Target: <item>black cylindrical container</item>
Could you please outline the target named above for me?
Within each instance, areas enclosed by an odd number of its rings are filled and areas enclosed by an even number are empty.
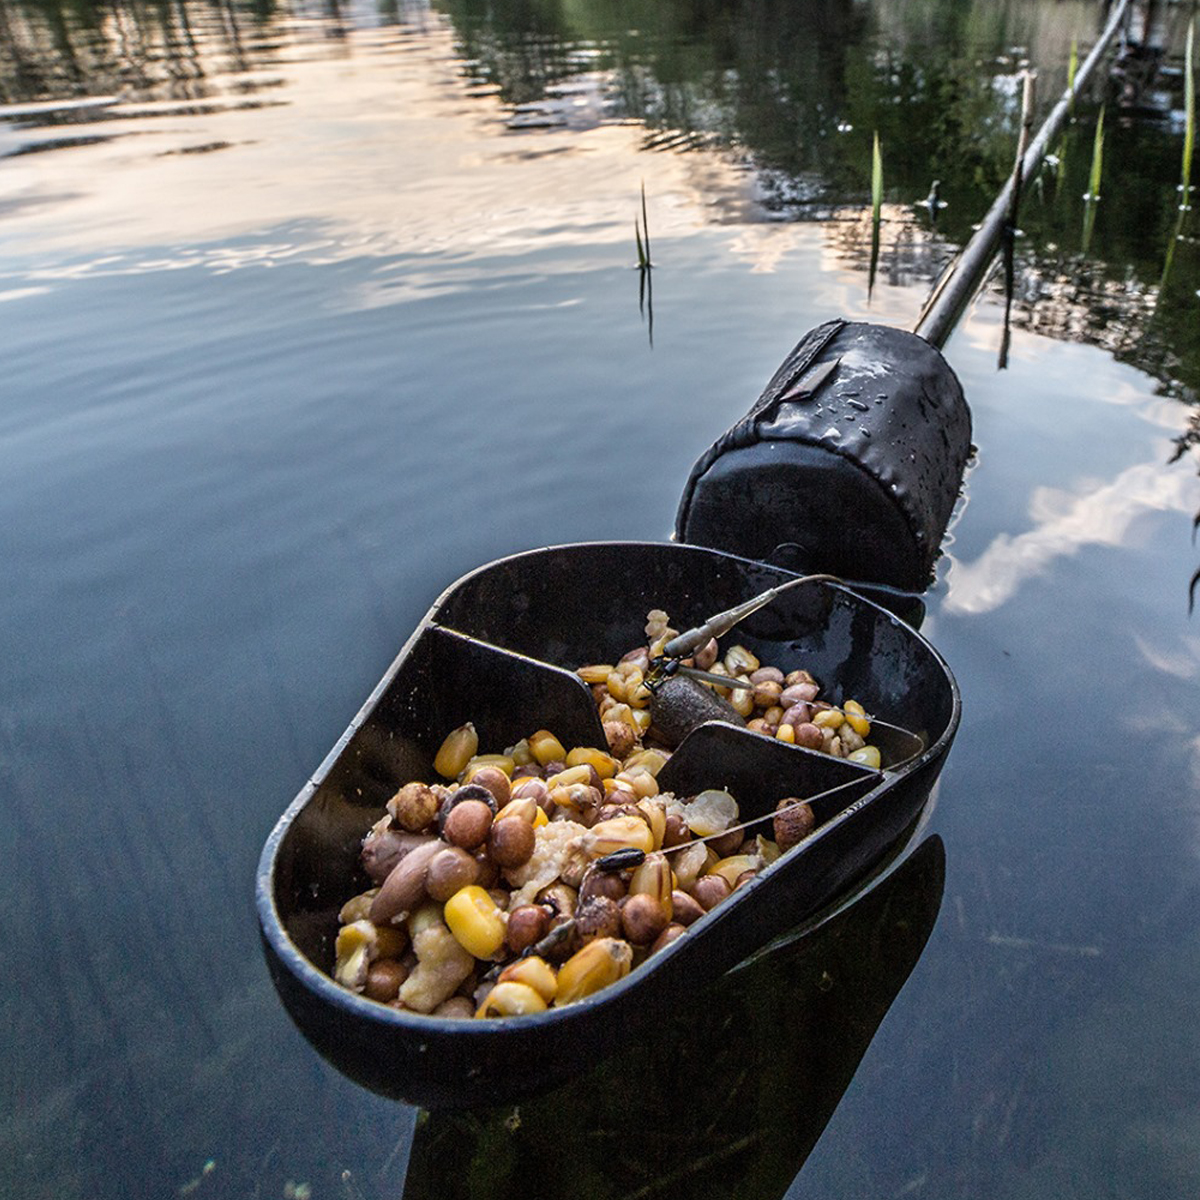
[[[717,440],[693,467],[679,507],[675,540],[722,550],[806,572],[828,572],[850,580],[871,581],[918,592],[928,585],[970,452],[971,421],[960,383],[938,350],[914,333],[891,327],[835,319],[808,333],[783,363],[749,413]]]

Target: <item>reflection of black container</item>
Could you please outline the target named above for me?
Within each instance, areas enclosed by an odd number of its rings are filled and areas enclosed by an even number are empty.
[[[944,886],[945,848],[935,835],[832,912],[760,952],[736,970],[673,998],[651,1014],[640,1037],[624,1026],[609,1026],[607,1060],[580,1053],[568,1083],[525,1100],[518,1111],[487,1096],[467,1113],[434,1111],[416,1127],[403,1200],[465,1200],[473,1196],[514,1200],[566,1194],[590,1197],[753,1197],[770,1200],[796,1190],[793,1181],[833,1114],[871,1041],[922,953],[940,910]]]
[[[712,547],[805,572],[829,572],[846,579],[876,582],[918,591],[926,588],[959,490],[970,448],[971,422],[960,384],[940,353],[926,340],[899,328],[834,320],[810,332],[787,358],[748,414],[726,432],[696,463],[684,492],[676,521],[675,540]]]

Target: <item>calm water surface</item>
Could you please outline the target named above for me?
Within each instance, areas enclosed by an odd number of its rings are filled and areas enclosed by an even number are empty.
[[[381,1197],[578,1195],[1193,1197],[1200,1191],[1200,727],[1200,630],[1188,607],[1196,550],[1199,334],[1194,216],[1162,277],[1178,214],[1185,5],[1163,7],[1164,71],[1123,110],[1097,88],[1030,197],[1022,221],[1010,364],[997,370],[1003,311],[993,289],[971,311],[946,348],[973,407],[977,451],[923,627],[957,672],[966,712],[919,847],[887,881],[813,935],[722,982],[695,1028],[665,1013],[662,1045],[624,1049],[565,1092],[507,1111],[424,1116],[361,1091],[319,1060],[285,1017],[265,974],[250,896],[261,843],[442,587],[481,561],[548,542],[666,538],[690,463],[751,401],[802,332],[834,315],[912,326],[934,274],[970,231],[1011,162],[1019,66],[1039,66],[1043,108],[1063,85],[1073,36],[1090,46],[1101,18],[1092,3],[523,4],[125,5],[0,0],[0,314],[4,351],[0,438],[0,754],[4,953],[0,1193],[15,1196]],[[877,277],[869,290],[869,146],[880,130],[888,196]],[[1105,185],[1086,254],[1082,204],[1097,108],[1106,99]],[[651,304],[640,304],[632,226],[644,181],[655,266]],[[936,177],[945,209],[917,207]]]

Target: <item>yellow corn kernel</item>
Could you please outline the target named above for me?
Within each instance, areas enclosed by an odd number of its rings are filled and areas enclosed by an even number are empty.
[[[561,1006],[579,1001],[622,979],[628,974],[632,964],[632,947],[623,940],[609,937],[594,939],[564,963],[558,974],[557,1004]]]
[[[642,863],[633,871],[628,888],[628,895],[643,894],[651,895],[664,906],[669,920],[672,915],[673,906],[671,896],[674,885],[674,875],[664,855],[660,851],[648,855]]]
[[[626,815],[599,822],[580,837],[580,846],[589,857],[597,858],[621,849],[636,848],[648,854],[654,850],[653,834],[647,822],[640,817]]]
[[[636,806],[646,819],[650,827],[653,840],[653,850],[661,850],[665,835],[666,827],[666,812],[663,802],[647,798],[643,798],[637,802]]]
[[[529,765],[535,761],[526,738],[506,750],[505,754],[512,759],[516,767]]]
[[[780,724],[785,711],[783,707],[778,705],[773,705],[764,711],[763,718],[767,723],[776,727]]]
[[[619,768],[619,764],[610,754],[593,747],[576,747],[569,751],[565,760],[568,768],[580,766],[590,766],[594,768],[602,780],[615,776]]]
[[[795,744],[795,731],[793,726],[787,722],[778,726],[775,736],[777,740],[783,741],[789,744]]]
[[[466,764],[461,772],[462,782],[469,782],[475,773],[484,767],[496,767],[503,771],[510,779],[515,769],[515,760],[508,755],[496,754],[474,755]]]
[[[756,843],[759,856],[763,859],[764,867],[773,863],[780,857],[781,852],[777,843],[759,834],[756,837]]]
[[[628,702],[628,691],[626,677],[620,672],[614,669],[606,678],[605,685],[610,696],[620,702]]]
[[[839,710],[833,709],[819,711],[813,715],[812,721],[818,728],[835,730],[841,726],[845,720],[845,715]]]
[[[856,733],[865,738],[869,735],[871,726],[863,708],[857,701],[847,700],[843,705],[843,711],[847,722]]]
[[[539,806],[534,818],[533,823],[535,829],[549,822],[549,815]]]
[[[563,787],[557,787],[551,790],[550,795],[552,802],[559,807],[578,813],[591,806],[595,800],[595,790],[587,783],[574,783]]]
[[[459,890],[444,904],[444,921],[460,945],[476,958],[490,959],[504,943],[506,931],[505,917],[486,890],[476,885],[470,885]]]
[[[871,745],[866,745],[847,756],[849,761],[856,762],[874,769],[879,769],[881,765],[881,755],[878,747]]]
[[[498,811],[495,818],[495,822],[508,817],[515,817],[530,823],[536,823],[536,814],[542,811],[536,800],[529,796],[524,796],[512,800]]]
[[[639,734],[644,734],[649,728],[652,722],[652,715],[648,707],[641,709],[634,709],[632,713],[632,720],[633,726]]]
[[[335,946],[335,964],[334,977],[338,983],[356,992],[361,992],[365,985],[369,963],[377,957],[377,928],[369,921],[361,920],[342,926],[337,936]]]
[[[628,703],[634,711],[639,711],[647,710],[654,695],[642,680],[635,684],[631,684],[627,690]]]
[[[724,657],[723,663],[727,671],[732,675],[748,675],[760,667],[760,660],[744,646],[739,644],[731,648]]]
[[[659,791],[657,782],[653,774],[646,767],[636,767],[623,770],[616,776],[616,781],[621,790],[629,792],[641,799],[651,798],[658,795]]]
[[[568,787],[578,784],[589,785],[591,778],[591,768],[586,764],[570,766],[546,780],[546,785],[551,792],[560,787]]]
[[[716,854],[703,843],[696,842],[679,851],[673,853],[672,861],[677,885],[686,891],[690,889],[700,875],[706,872],[707,868],[718,860]]]
[[[507,966],[500,974],[498,982],[518,982],[533,988],[547,1005],[554,1001],[557,991],[557,978],[554,970],[543,958],[532,955]]]
[[[642,767],[655,777],[668,760],[668,755],[659,750],[653,749],[643,749],[629,756],[623,763],[623,770],[629,771],[637,767]]]
[[[604,722],[617,721],[633,726],[633,714],[634,710],[627,704],[610,700],[601,705],[600,713]]]
[[[576,672],[585,683],[592,685],[605,683],[608,677],[614,670],[614,666],[610,664],[596,664],[578,668]]]
[[[434,768],[445,779],[456,779],[468,762],[478,750],[478,735],[472,723],[468,722],[449,733],[442,743],[435,757]]]
[[[731,705],[738,714],[743,717],[749,717],[754,710],[754,694],[752,690],[745,688],[734,688],[730,697]]]
[[[563,760],[566,752],[560,741],[550,732],[544,729],[536,732],[528,738],[528,744],[534,758],[540,765]]]
[[[705,873],[718,875],[722,876],[732,888],[740,875],[748,870],[758,869],[762,864],[757,854],[738,854],[720,860],[711,866]]]
[[[509,981],[496,984],[474,1015],[479,1018],[525,1015],[545,1011],[547,1007],[546,1001],[534,988],[525,983],[514,981]]]

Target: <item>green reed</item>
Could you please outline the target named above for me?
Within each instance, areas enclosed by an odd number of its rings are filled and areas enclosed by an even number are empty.
[[[1073,117],[1074,113],[1074,91],[1078,65],[1078,46],[1077,39],[1072,38],[1068,63],[1067,82],[1067,90],[1069,94],[1068,103],[1068,114]]]
[[[1100,197],[1100,188],[1103,166],[1104,124],[1105,109],[1102,105],[1098,117],[1093,142],[1093,151],[1087,192],[1084,197],[1085,207],[1082,241],[1082,253],[1087,254],[1092,235],[1096,211]]]
[[[644,180],[641,185],[641,213],[640,224],[635,218],[635,235],[637,252],[638,268],[643,271],[650,269],[653,265],[650,255],[650,237],[648,227],[648,221]]]
[[[1191,173],[1194,151],[1196,115],[1195,109],[1194,41],[1195,25],[1194,19],[1189,25],[1185,51],[1184,97],[1186,118],[1181,167],[1180,199],[1177,219],[1169,240],[1159,284],[1158,301],[1162,298],[1173,261],[1176,247],[1183,239],[1185,225],[1191,209]]]
[[[1184,86],[1186,122],[1181,171],[1181,208],[1184,212],[1190,207],[1191,173],[1195,139],[1196,114],[1195,109],[1195,85],[1193,53],[1194,49],[1195,19],[1189,24],[1185,53],[1185,75]]]
[[[872,210],[872,235],[868,290],[868,298],[873,291],[880,246],[881,215],[883,194],[883,170],[881,150],[878,132],[875,131],[873,139],[871,182]]]

